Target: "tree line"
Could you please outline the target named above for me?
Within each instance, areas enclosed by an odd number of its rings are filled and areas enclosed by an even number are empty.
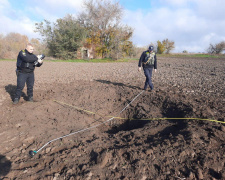
[[[35,32],[39,33],[42,37],[42,41],[35,39],[29,40],[27,36],[16,33],[9,33],[8,35],[4,36],[0,34],[0,59],[15,59],[19,51],[25,47],[28,42],[33,43],[37,54],[44,53],[48,56],[61,59],[77,59],[80,51],[84,48],[88,49],[92,54],[92,58],[107,58],[118,59],[126,57],[131,57],[138,58],[144,49],[142,48],[136,47],[133,43],[131,39],[133,35],[133,29],[127,25],[122,24],[121,21],[123,14],[123,9],[118,1],[104,0],[85,0],[83,7],[84,7],[83,11],[75,17],[69,14],[62,18],[56,20],[56,22],[51,22],[47,20],[35,24]],[[164,53],[169,54],[175,47],[175,42],[168,39],[165,39],[161,41],[157,41],[155,45],[152,42],[151,45],[154,45],[155,49],[158,54],[162,54]],[[207,52],[211,54],[220,54],[225,48],[225,42],[223,41],[214,45],[210,44]]]
[[[46,52],[46,48],[44,44],[40,43],[40,41],[39,40],[34,38],[30,40],[29,39],[26,35],[22,35],[18,33],[10,33],[5,36],[2,34],[0,34],[0,59],[15,59],[17,56],[19,51],[25,48],[27,43],[29,42],[33,44],[35,47],[37,53],[39,53]]]
[[[40,23],[36,23],[36,32],[41,34],[49,49],[49,54],[54,57],[59,58],[66,59],[70,59],[77,58],[79,48],[83,47],[91,49],[93,58],[107,58],[118,59],[125,56],[132,56],[134,53],[134,46],[131,40],[133,33],[133,29],[126,25],[122,25],[121,21],[123,10],[119,3],[120,2],[113,2],[109,0],[89,0],[84,2],[84,11],[80,13],[77,17],[73,17],[72,15],[68,15],[61,19],[57,19],[55,23],[52,23],[46,20]]]

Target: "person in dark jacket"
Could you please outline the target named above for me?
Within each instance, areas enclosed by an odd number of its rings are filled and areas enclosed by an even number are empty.
[[[139,60],[138,68],[139,66],[138,70],[141,71],[141,67],[143,67],[144,73],[146,77],[145,85],[144,86],[144,90],[146,90],[149,84],[149,86],[152,91],[154,87],[152,81],[152,72],[154,68],[155,72],[157,71],[157,58],[155,52],[153,52],[154,47],[153,46],[149,46],[148,50],[143,52]]]
[[[33,102],[33,96],[34,76],[34,71],[35,67],[39,67],[43,64],[43,60],[41,59],[41,55],[36,56],[36,55],[33,54],[34,49],[33,45],[29,43],[27,45],[25,50],[21,50],[18,55],[17,60],[17,67],[16,71],[17,79],[17,86],[13,102],[13,104],[17,104],[19,102],[22,92],[26,82],[27,87],[27,91],[28,101]]]

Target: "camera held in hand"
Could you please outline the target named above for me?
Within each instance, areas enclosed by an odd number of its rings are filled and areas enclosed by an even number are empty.
[[[39,62],[40,64],[40,60],[41,61],[46,57],[44,56],[46,55],[42,54],[37,56],[38,58],[38,60],[34,62],[35,67]]]

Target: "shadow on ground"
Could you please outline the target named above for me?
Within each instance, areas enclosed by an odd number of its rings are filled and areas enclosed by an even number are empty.
[[[18,86],[10,84],[6,86],[5,85],[5,89],[7,93],[9,93],[10,96],[12,101],[13,101],[16,90],[16,87]],[[26,95],[23,91],[21,97],[24,97],[22,98],[26,99]]]
[[[110,84],[111,84],[115,86],[127,87],[132,89],[136,89],[143,90],[143,89],[137,86],[135,86],[127,85],[123,83],[113,82],[106,80],[94,80],[101,83]]]
[[[0,154],[0,178],[1,176],[5,176],[10,172],[11,166],[11,162],[4,156]]]

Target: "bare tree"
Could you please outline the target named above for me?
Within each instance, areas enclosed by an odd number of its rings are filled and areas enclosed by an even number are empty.
[[[144,51],[148,48],[146,47],[141,47],[133,46],[133,48],[134,54],[132,55],[134,55],[133,58],[140,58],[140,56],[143,52]]]
[[[164,39],[162,43],[165,49],[165,53],[168,54],[172,51],[170,50],[173,50],[175,48],[174,43],[175,45],[174,41],[170,41],[167,39],[165,39],[165,41]]]
[[[114,28],[114,29],[110,34],[111,37],[109,38],[111,39],[109,43],[109,47],[108,47],[110,50],[109,54],[111,58],[115,59],[119,59],[119,58],[127,56],[131,56],[133,48],[133,43],[130,41],[129,40],[133,33],[133,29],[127,26],[123,26],[125,27],[120,27]]]
[[[1,35],[0,36],[0,58],[3,59],[16,59],[19,52],[20,51],[25,48],[28,42],[31,42],[35,46],[35,53],[39,53],[44,51],[47,48],[41,44],[38,39],[31,39],[31,41],[29,41],[28,37],[26,35],[22,35],[18,33],[10,33],[5,36]]]
[[[128,41],[131,36],[133,31],[129,27],[125,26],[121,26],[120,21],[121,23],[122,12],[123,10],[118,1],[106,0],[86,0],[84,3],[85,10],[78,16],[78,20],[80,24],[88,30],[87,45],[91,46],[94,50],[96,52],[96,56],[105,57],[110,54],[112,54],[112,51],[117,51],[117,58],[120,53],[121,55],[120,49],[121,43]]]
[[[214,45],[210,44],[208,49],[207,50],[208,53],[211,54],[221,54],[225,49],[225,41],[223,41],[219,43]]]
[[[26,47],[26,45],[28,42],[28,37],[24,35],[22,35],[18,33],[10,33],[3,37],[2,35],[1,42],[2,46],[0,52],[0,54],[1,58],[8,59],[15,59],[17,56],[19,51]]]
[[[119,2],[115,2],[108,0],[87,0],[85,1],[84,2],[84,10],[78,17],[79,22],[85,27],[94,31],[97,32],[101,30],[102,35],[110,28],[118,25],[121,19],[122,13],[122,8],[119,4]]]

